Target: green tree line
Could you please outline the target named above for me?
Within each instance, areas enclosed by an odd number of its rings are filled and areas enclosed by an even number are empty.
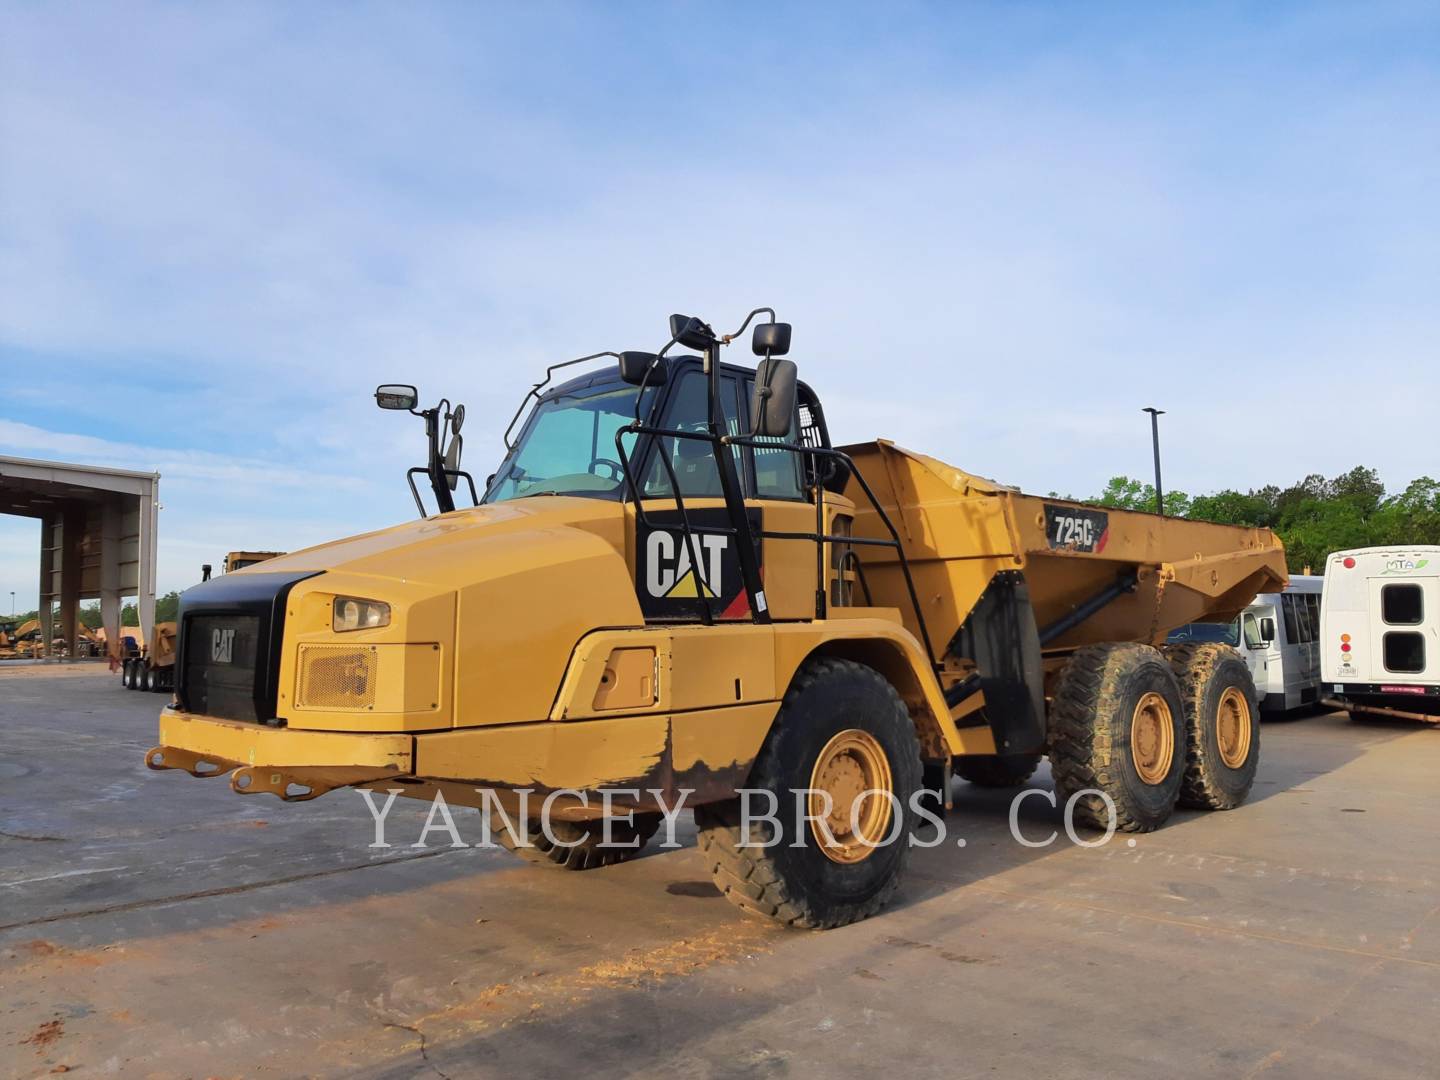
[[[1375,469],[1358,466],[1332,480],[1315,473],[1285,488],[1271,485],[1243,492],[1231,489],[1193,497],[1181,491],[1165,492],[1165,512],[1170,515],[1226,524],[1269,527],[1277,533],[1285,544],[1290,571],[1297,573],[1307,568],[1322,574],[1326,558],[1333,551],[1366,546],[1440,544],[1440,483],[1426,475],[1412,481],[1403,491],[1389,496]],[[1155,487],[1127,476],[1116,476],[1092,502],[1117,509],[1155,510]]]

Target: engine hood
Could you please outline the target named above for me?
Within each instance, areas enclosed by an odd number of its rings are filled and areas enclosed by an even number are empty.
[[[235,572],[239,574],[294,571],[341,573],[347,576],[390,579],[445,590],[457,589],[472,581],[505,573],[506,556],[521,547],[530,551],[526,563],[533,563],[533,545],[548,549],[558,562],[568,557],[565,549],[592,555],[597,551],[596,539],[613,550],[617,558],[624,559],[625,511],[620,504],[604,500],[559,496],[536,497],[457,511],[311,547]]]

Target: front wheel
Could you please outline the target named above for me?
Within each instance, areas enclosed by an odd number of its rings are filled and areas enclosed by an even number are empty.
[[[740,909],[797,927],[820,929],[850,924],[878,912],[897,890],[907,858],[922,773],[918,738],[905,705],[893,687],[874,669],[846,660],[819,657],[808,662],[796,676],[751,771],[746,796],[696,808],[700,846],[718,889]],[[747,820],[741,798],[749,798]]]

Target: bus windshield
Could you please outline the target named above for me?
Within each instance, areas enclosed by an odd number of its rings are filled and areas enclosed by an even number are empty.
[[[1186,624],[1171,631],[1166,641],[1171,644],[1183,642],[1218,643],[1238,647],[1240,643],[1239,619],[1227,623],[1199,622]]]
[[[542,495],[573,495],[610,499],[620,499],[624,488],[623,467],[617,459],[615,432],[635,420],[637,387],[619,382],[607,382],[545,397],[536,406],[516,442],[489,485],[482,502],[489,503]],[[626,436],[626,455],[633,454],[633,436]],[[655,393],[654,387],[646,389],[647,403]]]

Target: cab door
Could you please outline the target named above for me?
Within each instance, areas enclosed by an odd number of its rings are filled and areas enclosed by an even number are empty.
[[[730,527],[712,442],[673,436],[656,436],[650,446],[637,479],[643,497],[639,507],[632,501],[631,554],[638,600],[647,622],[702,621],[707,610],[712,621],[745,620],[751,617],[738,556],[739,537],[695,530],[724,530]],[[675,372],[658,425],[666,430],[708,433],[708,379],[697,365],[685,365]],[[740,379],[726,372],[721,379],[722,408],[729,434],[741,434]],[[742,482],[746,480],[740,447],[731,447]],[[763,527],[758,508],[751,509],[751,530]],[[760,552],[763,567],[765,548],[762,540]]]

